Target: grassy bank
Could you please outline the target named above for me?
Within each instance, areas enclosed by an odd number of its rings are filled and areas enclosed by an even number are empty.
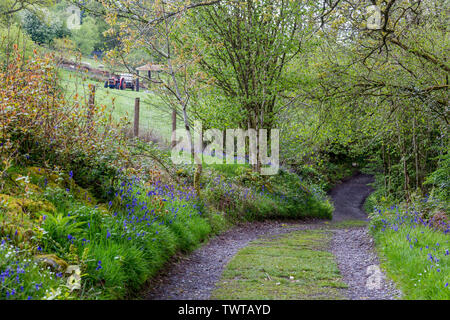
[[[207,204],[216,210],[224,213],[232,220],[245,220],[249,221],[269,219],[295,219],[314,218],[331,219],[333,210],[332,204],[328,201],[324,192],[304,183],[298,175],[281,170],[277,176],[263,177],[251,171],[248,166],[240,165],[215,165],[205,176],[204,184],[205,188],[203,196]]]
[[[13,181],[24,181],[23,186],[15,187],[13,183],[9,189],[11,195],[1,194],[1,233],[3,237],[0,255],[9,258],[1,260],[2,282],[0,297],[4,299],[43,299],[48,298],[67,299],[122,298],[140,288],[150,277],[154,275],[175,252],[192,250],[212,233],[222,228],[225,222],[221,216],[204,213],[193,191],[189,188],[178,188],[165,184],[147,184],[136,179],[120,182],[113,200],[101,205],[89,192],[76,185],[72,178],[73,174],[57,173],[40,168],[14,169]],[[27,195],[21,192],[22,187],[33,191]]]
[[[142,181],[136,177],[123,178],[109,191],[111,200],[103,203],[87,190],[78,186],[74,179],[78,173],[51,170],[34,167],[25,168],[15,167],[8,171],[9,181],[0,197],[2,202],[1,215],[2,244],[0,249],[2,277],[3,286],[0,292],[1,299],[113,299],[131,297],[177,252],[189,252],[212,235],[222,231],[236,221],[275,218],[327,217],[330,213],[328,205],[306,193],[298,192],[298,199],[280,193],[280,187],[289,188],[285,185],[279,185],[276,190],[264,191],[264,185],[259,187],[225,183],[224,178],[214,179],[206,177],[209,182],[204,185],[201,198],[186,184],[173,185],[159,181],[154,182]],[[308,203],[322,203],[322,210],[306,207]],[[301,197],[304,197],[303,205],[294,208]],[[228,207],[220,206],[225,202],[230,203]],[[219,190],[220,198],[216,198]]]
[[[389,275],[397,284],[403,293],[404,299],[445,300],[450,300],[450,260],[449,251],[450,247],[449,238],[449,227],[444,221],[428,220],[422,217],[421,213],[412,208],[408,210],[403,207],[393,206],[386,208],[381,208],[371,215],[370,229],[374,237],[378,251],[383,259],[383,266]]]

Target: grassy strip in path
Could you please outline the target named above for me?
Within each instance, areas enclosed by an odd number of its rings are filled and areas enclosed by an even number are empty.
[[[264,238],[251,242],[249,246],[239,251],[237,255],[229,262],[216,289],[211,296],[212,299],[303,299],[345,299],[340,289],[348,287],[341,278],[334,256],[327,251],[332,235],[330,231],[322,230],[304,230],[269,238]]]
[[[343,220],[345,221],[333,222],[325,222],[326,225],[330,226],[330,228],[340,229],[357,228],[363,227],[367,227],[369,223],[368,221],[360,220]]]

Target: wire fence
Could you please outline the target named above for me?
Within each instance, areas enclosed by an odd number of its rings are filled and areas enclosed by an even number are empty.
[[[92,90],[94,90],[94,104],[98,103],[95,99],[100,91],[102,94],[100,104],[105,104],[105,98],[121,97],[128,101],[126,106],[120,105],[117,113],[117,105],[115,102],[110,111],[111,115],[116,118],[120,118],[121,113],[127,120],[131,122],[132,130],[135,136],[141,134],[156,140],[167,143],[170,136],[170,111],[160,105],[151,102],[145,98],[146,94],[156,94],[151,91],[135,92],[134,90],[132,94],[125,94],[122,90],[107,88],[99,84],[89,83],[84,80],[80,80],[60,79],[61,82],[75,86],[73,92],[68,91],[69,97],[79,93],[77,87],[83,88],[83,97],[88,105],[91,98]],[[156,110],[158,114],[154,115]]]

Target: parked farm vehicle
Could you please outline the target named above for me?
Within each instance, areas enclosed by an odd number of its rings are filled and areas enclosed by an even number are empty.
[[[124,90],[128,88],[134,91],[135,87],[135,80],[131,74],[122,74],[120,75],[113,75],[106,81],[104,87],[107,88]]]
[[[121,74],[120,87],[120,89],[127,89],[129,88],[134,91],[135,87],[135,81],[132,74]]]

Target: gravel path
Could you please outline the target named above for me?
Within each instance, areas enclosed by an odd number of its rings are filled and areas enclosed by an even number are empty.
[[[251,241],[265,235],[275,235],[299,230],[303,230],[320,226],[320,222],[314,221],[304,223],[300,225],[296,222],[266,221],[268,222],[259,222],[245,223],[237,226],[216,237],[212,238],[208,243],[187,256],[178,256],[172,264],[164,272],[150,282],[150,291],[146,294],[146,299],[157,300],[197,300],[208,299],[217,282],[219,281],[225,266],[234,255]]]
[[[356,174],[333,188],[329,194],[333,202],[335,209],[333,213],[333,221],[337,222],[350,219],[353,220],[366,220],[367,216],[362,207],[366,198],[373,190],[368,184],[374,181],[373,176],[362,174]]]
[[[335,230],[332,242],[332,247],[331,251],[335,256],[344,281],[350,287],[344,291],[348,299],[355,300],[391,300],[400,297],[400,292],[396,290],[395,286],[385,275],[380,269],[378,259],[374,249],[374,245],[372,237],[367,233],[367,228],[353,228],[347,229]]]
[[[214,238],[189,255],[180,255],[173,259],[161,274],[154,278],[149,285],[145,298],[153,300],[187,300],[208,299],[229,260],[242,248],[246,246],[249,242],[265,235],[275,235],[294,231],[325,227],[323,222],[315,220],[307,222],[291,221],[287,222],[273,221],[247,223],[241,224]],[[344,291],[348,299],[394,299],[400,294],[379,268],[378,261],[371,238],[364,227],[333,230],[333,235],[331,251],[335,256],[344,280],[350,287]],[[333,217],[333,223],[351,219],[367,220],[367,216],[362,209],[363,201],[373,190],[366,184],[374,181],[370,175],[358,174],[337,185],[329,194],[334,202],[335,210]],[[326,227],[332,229],[332,223]]]
[[[400,293],[395,287],[392,281],[388,280],[380,268],[372,237],[368,233],[365,227],[351,228],[334,230],[331,251],[336,257],[337,262],[345,283],[350,287],[346,291],[346,296],[350,299],[355,299],[359,300],[368,299],[372,300],[387,299],[394,299],[399,297]],[[373,182],[373,176],[362,174],[357,174],[336,186],[330,193],[335,209],[333,216],[333,221],[338,222],[350,219],[355,220],[367,220],[367,216],[362,207],[366,198],[374,190],[366,184]]]

